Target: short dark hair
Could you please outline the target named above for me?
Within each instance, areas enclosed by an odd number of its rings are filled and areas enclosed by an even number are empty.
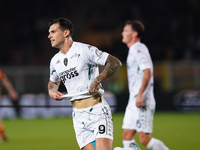
[[[129,24],[133,27],[131,28],[138,33],[138,38],[142,38],[142,37],[144,34],[144,28],[145,30],[143,23],[141,21],[135,20],[129,20],[125,22],[125,25]]]
[[[65,18],[56,18],[58,19],[54,19],[50,21],[48,25],[49,25],[49,27],[54,24],[57,23],[60,25],[60,29],[63,31],[67,29],[70,31],[70,35],[73,36],[74,31],[74,27],[71,21]]]

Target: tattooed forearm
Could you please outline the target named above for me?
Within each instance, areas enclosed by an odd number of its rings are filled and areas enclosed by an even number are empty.
[[[48,85],[48,89],[57,90],[58,90],[60,83],[61,82],[54,83],[51,81],[49,81]]]
[[[121,60],[119,60],[115,57],[111,55],[109,55],[107,59],[105,67],[103,71],[96,77],[95,81],[96,83],[100,83],[106,80],[114,74],[118,68],[122,65],[120,61]]]

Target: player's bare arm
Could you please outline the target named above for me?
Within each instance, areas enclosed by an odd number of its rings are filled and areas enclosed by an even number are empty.
[[[49,96],[54,99],[57,100],[61,100],[65,98],[60,96],[64,95],[58,91],[59,86],[61,82],[61,81],[55,83],[49,80],[48,87]]]
[[[15,101],[17,100],[19,96],[18,97],[18,93],[17,93],[9,79],[8,79],[6,75],[4,75],[4,77],[2,79],[2,83],[8,92],[9,95],[12,100]]]
[[[122,64],[120,60],[115,57],[111,55],[109,55],[106,61],[104,69],[93,81],[91,84],[89,91],[89,94],[97,93],[99,89],[99,84],[111,77]]]
[[[142,107],[143,105],[143,93],[147,87],[148,84],[150,80],[152,74],[151,73],[150,69],[147,69],[143,70],[143,73],[142,84],[136,99],[136,106],[138,107]]]

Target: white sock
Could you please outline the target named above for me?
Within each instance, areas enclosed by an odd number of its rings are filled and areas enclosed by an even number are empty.
[[[135,139],[131,139],[133,140],[123,140],[123,144],[124,148],[128,148],[131,143],[135,142]]]
[[[156,150],[169,150],[168,146],[167,148],[166,146],[163,142],[157,139],[153,138],[151,138],[151,139],[147,145],[148,150],[149,149]]]

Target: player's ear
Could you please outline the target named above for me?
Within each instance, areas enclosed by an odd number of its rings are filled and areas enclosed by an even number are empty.
[[[70,32],[67,28],[64,32],[64,36],[66,37],[70,36]]]
[[[138,37],[138,32],[135,31],[131,34],[135,37]]]
[[[139,34],[135,31],[133,31],[132,36],[133,37],[137,37],[138,35]]]

